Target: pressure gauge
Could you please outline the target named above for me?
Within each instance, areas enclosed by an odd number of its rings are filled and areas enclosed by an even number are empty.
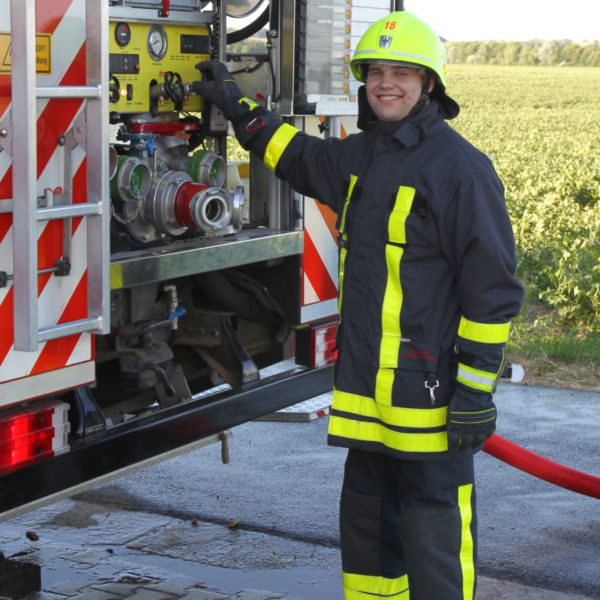
[[[165,56],[167,49],[167,35],[164,29],[161,25],[153,25],[149,30],[147,40],[147,47],[151,58],[156,61],[160,60]]]
[[[128,45],[130,41],[131,37],[131,30],[128,24],[124,22],[118,22],[115,27],[115,38],[117,43],[120,47],[124,47]]]

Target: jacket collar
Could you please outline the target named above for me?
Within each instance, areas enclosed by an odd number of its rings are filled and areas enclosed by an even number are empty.
[[[411,147],[417,144],[419,140],[429,135],[440,126],[444,119],[453,117],[436,100],[432,99],[421,111],[398,122],[383,122],[378,119],[368,103],[364,84],[358,91],[358,118],[357,125],[359,129],[366,131],[377,131],[391,136],[407,147]]]

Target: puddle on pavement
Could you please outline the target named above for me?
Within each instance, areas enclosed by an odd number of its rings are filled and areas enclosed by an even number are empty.
[[[235,594],[248,589],[264,590],[291,596],[296,600],[343,600],[341,584],[341,576],[334,576],[326,570],[312,567],[295,567],[283,569],[254,569],[250,571],[223,568],[160,556],[148,556],[146,563],[153,564],[162,569],[170,567],[172,571],[185,575],[198,582],[204,587],[214,589],[227,594]]]
[[[23,541],[22,532],[34,525],[29,521],[13,521],[4,543],[7,556],[21,554],[19,560],[39,565],[41,569],[42,594],[29,596],[28,600],[44,598],[47,593],[70,597],[88,590],[92,593],[116,583],[131,585],[131,590],[143,585],[166,583],[176,588],[198,586],[232,596],[246,590],[262,590],[297,600],[342,600],[339,549],[312,544],[279,536],[208,523],[192,523],[169,517],[123,511],[107,512],[97,506],[78,507],[78,512],[69,504],[38,515],[34,523],[40,539],[33,543]]]
[[[154,555],[145,555],[141,557],[136,552],[134,556],[125,554],[117,556],[114,564],[100,563],[91,568],[78,569],[67,565],[58,565],[55,561],[52,566],[41,567],[42,591],[54,593],[65,593],[78,588],[78,582],[94,587],[95,591],[104,584],[113,583],[128,583],[136,587],[144,584],[177,582],[179,585],[187,580],[190,587],[198,583],[201,588],[217,591],[223,594],[234,595],[246,590],[263,590],[292,597],[296,600],[342,600],[341,578],[324,569],[309,567],[295,567],[283,569],[254,569],[249,571],[211,566],[186,560]],[[32,599],[38,596],[27,597]]]

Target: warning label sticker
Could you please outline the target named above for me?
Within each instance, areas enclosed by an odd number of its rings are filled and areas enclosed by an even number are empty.
[[[36,72],[40,74],[51,74],[51,34],[38,33],[36,36]],[[10,32],[0,32],[0,73],[10,73],[12,64],[11,40],[11,36]]]

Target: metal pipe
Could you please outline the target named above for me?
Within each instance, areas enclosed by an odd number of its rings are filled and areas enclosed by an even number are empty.
[[[103,206],[95,203],[81,203],[79,204],[55,205],[50,207],[37,209],[37,220],[42,221],[92,215],[98,215],[102,214]]]
[[[94,86],[52,86],[36,87],[36,98],[100,98],[103,90],[101,84]]]
[[[102,317],[93,317],[91,318],[78,320],[50,327],[39,329],[37,336],[38,342],[42,342],[58,338],[93,330],[97,332],[102,330]]]

